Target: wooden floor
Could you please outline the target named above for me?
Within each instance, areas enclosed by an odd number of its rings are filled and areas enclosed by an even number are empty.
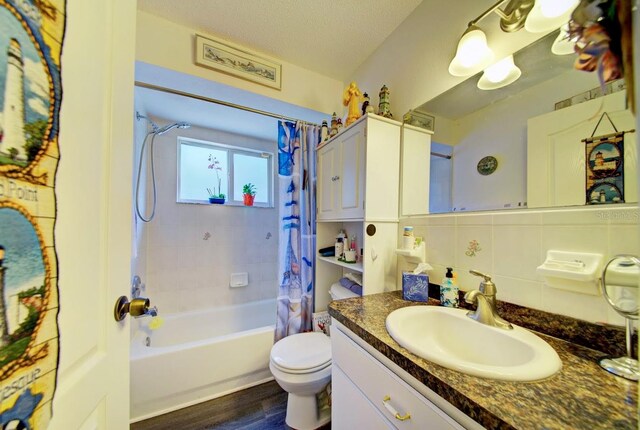
[[[274,380],[255,387],[159,416],[130,425],[130,430],[204,430],[212,429],[245,430],[289,430],[290,428],[285,424],[287,393],[280,388]],[[323,429],[330,429],[330,425],[321,427]]]

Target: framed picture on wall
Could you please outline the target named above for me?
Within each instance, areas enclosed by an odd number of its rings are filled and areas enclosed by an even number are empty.
[[[230,43],[225,41],[214,40],[200,35],[196,35],[196,47],[195,64],[209,68],[237,77],[270,87],[279,90],[281,89],[281,76],[282,68],[281,64],[272,59],[262,55],[259,55],[245,48]]]

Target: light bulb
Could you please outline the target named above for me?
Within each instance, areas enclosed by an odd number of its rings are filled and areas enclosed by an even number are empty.
[[[574,9],[577,5],[578,1],[574,0],[537,0],[540,4],[540,10],[543,16],[547,18],[555,18],[565,13],[570,9]]]
[[[509,73],[511,69],[515,66],[513,60],[513,56],[511,55],[507,57],[492,65],[485,70],[485,73],[490,82],[497,83],[505,79]]]
[[[525,24],[525,29],[529,32],[536,33],[543,32],[547,32],[558,28],[569,20],[572,12],[578,4],[580,0],[536,0],[534,6],[527,17]]]
[[[465,33],[461,38],[458,44],[456,55],[450,64],[449,69],[450,74],[457,76],[469,76],[481,70],[491,63],[494,57],[493,53],[487,44],[486,36],[483,31],[475,27],[469,27]]]
[[[470,67],[480,62],[488,49],[488,47],[485,34],[480,30],[473,30],[465,35],[460,42],[457,55],[459,58],[462,65],[466,67]]]
[[[509,55],[496,63],[486,68],[477,85],[479,89],[486,90],[491,90],[500,88],[515,82],[521,75],[521,70],[514,64],[513,55]]]

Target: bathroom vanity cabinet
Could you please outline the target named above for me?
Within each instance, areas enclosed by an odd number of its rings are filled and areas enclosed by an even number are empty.
[[[386,317],[395,310],[409,306],[426,306],[403,300],[399,291],[334,301],[328,306],[331,317],[332,365],[332,429],[377,428],[464,429],[501,428],[520,430],[578,429],[582,430],[605,429],[638,430],[637,402],[638,387],[636,382],[624,380],[603,370],[598,364],[601,358],[619,354],[610,349],[608,342],[600,342],[601,338],[613,339],[613,331],[581,321],[503,303],[501,315],[520,327],[536,320],[536,327],[545,331],[537,333],[558,353],[563,365],[556,375],[540,380],[527,382],[506,381],[477,377],[438,365],[409,352],[393,340],[386,329]],[[590,346],[586,347],[560,338],[574,327],[580,330],[580,336],[588,336]],[[465,348],[465,333],[452,333],[445,330],[446,335],[453,335]],[[412,417],[404,421],[396,418],[396,412],[401,419],[408,414]],[[426,305],[436,305],[435,300]]]
[[[325,310],[330,300],[328,292],[332,284],[336,282],[347,272],[357,272],[363,274],[363,295],[396,290],[396,256],[399,203],[400,165],[400,123],[377,115],[369,114],[362,117],[339,134],[320,145],[317,151],[317,185],[316,262],[315,289],[315,312]],[[362,252],[362,258],[356,263],[339,262],[336,257],[320,257],[317,250],[335,245],[337,234],[343,229],[350,237],[355,235],[357,253]]]
[[[332,350],[332,428],[338,430],[344,429],[349,430],[356,428],[379,429],[419,429],[448,430],[469,428],[482,429],[480,425],[476,423],[436,394],[424,387],[421,391],[427,391],[426,397],[404,381],[412,377],[362,341],[339,322],[333,319],[331,332]],[[458,421],[464,423],[464,428]]]

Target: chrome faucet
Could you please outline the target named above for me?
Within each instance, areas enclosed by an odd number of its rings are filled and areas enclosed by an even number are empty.
[[[465,294],[464,298],[467,303],[477,305],[476,311],[468,311],[467,316],[483,324],[509,330],[514,328],[511,324],[498,315],[496,305],[496,289],[495,284],[491,281],[491,277],[474,270],[470,270],[471,274],[484,278],[480,285],[478,290],[473,290]]]

